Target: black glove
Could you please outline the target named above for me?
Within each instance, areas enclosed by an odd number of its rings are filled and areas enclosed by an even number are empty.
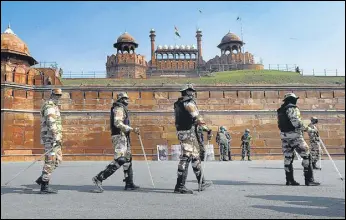
[[[211,140],[213,135],[212,134],[212,130],[209,130],[207,133],[207,139],[210,141]]]
[[[62,143],[59,139],[59,141],[55,141],[55,144],[54,142],[53,147],[62,147]]]

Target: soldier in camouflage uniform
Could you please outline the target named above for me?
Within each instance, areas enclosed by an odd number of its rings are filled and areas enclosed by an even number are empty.
[[[252,137],[250,134],[250,130],[248,129],[246,129],[245,132],[241,138],[242,144],[241,143],[242,149],[242,159],[240,160],[244,161],[245,155],[246,153],[248,157],[248,161],[252,161],[251,160],[250,156],[251,150],[250,144]]]
[[[210,130],[206,125],[205,121],[199,113],[195,100],[194,101],[195,91],[196,91],[191,84],[186,84],[180,91],[183,95],[174,103],[175,119],[175,124],[177,131],[177,135],[181,145],[182,153],[178,167],[177,178],[177,182],[174,191],[176,193],[189,194],[193,194],[193,191],[186,188],[185,185],[188,173],[188,168],[191,161],[192,163],[192,167],[197,179],[198,183],[201,184],[201,190],[203,190],[211,185],[211,182],[204,179],[204,175],[202,176],[203,171],[201,165],[201,160],[199,154],[200,152],[196,129],[197,129],[197,126],[201,126],[202,130],[208,132],[207,140],[211,140],[212,135]]]
[[[130,126],[129,113],[127,107],[129,102],[128,101],[129,98],[126,92],[121,92],[117,94],[117,101],[113,105],[110,112],[110,126],[112,138],[112,143],[114,150],[114,160],[102,171],[91,179],[101,192],[103,192],[102,181],[107,179],[111,175],[123,165],[123,169],[125,178],[123,181],[127,184],[125,184],[125,190],[134,190],[140,188],[133,183],[133,177],[132,160],[130,140],[130,132],[135,132],[133,133],[139,134],[139,128],[133,128]]]
[[[229,133],[225,127],[223,126],[221,126],[219,131],[217,134],[216,138],[216,142],[219,146],[220,152],[220,161],[225,161],[232,160],[230,156],[230,145],[231,137]]]
[[[312,160],[308,145],[305,141],[303,136],[303,132],[308,130],[307,129],[302,122],[299,109],[296,104],[299,98],[293,93],[289,93],[284,96],[284,102],[281,107],[277,110],[278,120],[278,126],[281,132],[280,134],[282,142],[282,148],[284,156],[284,163],[286,178],[286,185],[301,185],[294,180],[293,166],[294,156],[294,149],[302,158],[302,166],[304,167],[305,185],[310,186],[316,186],[321,184],[315,181],[313,175]]]
[[[43,194],[57,193],[57,191],[49,187],[49,183],[52,172],[55,170],[62,161],[62,153],[61,149],[62,145],[62,125],[59,107],[59,100],[62,95],[62,89],[53,89],[51,96],[49,100],[45,101],[41,108],[40,112],[41,118],[41,134],[40,132],[41,140],[41,144],[44,144],[46,154],[49,150],[50,151],[45,157],[44,164],[41,176],[35,182],[42,187],[40,191]]]
[[[312,163],[313,169],[322,169],[316,165],[319,160],[320,158],[320,138],[318,130],[316,126],[317,122],[318,124],[318,120],[316,117],[312,117],[311,119],[311,123],[308,125],[307,134],[308,132],[311,148]]]

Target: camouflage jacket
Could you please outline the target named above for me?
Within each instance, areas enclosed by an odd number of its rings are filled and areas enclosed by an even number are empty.
[[[59,107],[51,100],[47,100],[42,106],[40,111],[41,117],[41,143],[50,142],[62,141],[62,124],[60,112]]]
[[[223,144],[227,145],[229,144],[231,140],[231,136],[230,136],[229,132],[226,131],[224,132],[219,131],[216,136],[216,142],[219,144]]]
[[[311,124],[309,124],[307,128],[307,132],[309,136],[310,141],[311,143],[315,143],[320,141],[319,133],[317,127],[315,125]]]
[[[241,140],[242,142],[246,143],[250,143],[250,142],[252,138],[253,137],[249,134],[250,135],[244,135],[246,134],[242,135]]]
[[[199,113],[199,111],[196,104],[194,100],[192,98],[192,100],[184,102],[184,106],[185,108],[191,115],[193,117],[197,120],[195,120],[195,125],[196,125],[201,128],[200,129],[204,131],[208,131],[209,129],[206,124],[203,118]]]
[[[122,133],[122,135],[125,135],[129,133],[132,129],[133,128],[128,125],[126,125],[125,126],[124,121],[126,117],[126,112],[123,106],[117,106],[113,108],[114,114],[114,126],[120,129]]]
[[[286,113],[293,126],[296,128],[296,132],[299,133],[301,133],[306,130],[306,127],[305,127],[301,118],[301,116],[299,108],[288,108],[286,111]]]

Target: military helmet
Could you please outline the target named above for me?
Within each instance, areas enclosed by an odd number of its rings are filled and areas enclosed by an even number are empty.
[[[245,132],[250,133],[250,130],[249,129],[245,129]]]
[[[317,123],[318,122],[318,118],[316,117],[311,117],[311,122],[313,123]]]
[[[56,88],[52,90],[52,94],[61,96],[62,94],[62,90],[60,88]]]
[[[184,85],[180,91],[181,92],[191,89],[190,90],[196,91],[191,83],[187,83],[189,84]]]
[[[284,99],[282,100],[286,100],[286,99],[291,97],[297,99],[298,99],[300,98],[293,93],[288,93],[284,95]]]
[[[123,98],[125,98],[129,99],[128,94],[125,92],[121,92],[117,94],[117,101],[118,101]]]
[[[221,125],[220,130],[226,130],[226,129],[223,125],[222,127]]]

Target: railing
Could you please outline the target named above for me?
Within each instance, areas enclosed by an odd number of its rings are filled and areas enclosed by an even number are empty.
[[[44,61],[40,62],[37,64],[31,67],[36,68],[58,68],[58,64],[55,62],[47,62]]]
[[[339,73],[337,69],[326,69],[322,70],[308,69],[302,69],[300,72],[301,75],[304,76],[345,76],[345,73]]]
[[[62,75],[62,78],[107,78],[107,74],[106,71],[93,71],[83,72],[85,71],[80,72],[64,71]]]
[[[295,64],[269,64],[268,67],[269,70],[287,71],[291,71],[292,72],[296,71],[296,69],[297,65]]]
[[[169,76],[171,75],[191,77],[199,76],[199,75],[203,76],[205,71],[197,70],[194,71],[181,69],[176,71],[172,70],[148,70],[147,75],[148,77],[161,75],[165,75]],[[107,74],[106,71],[85,71],[78,72],[68,71],[64,71],[61,78],[70,78],[68,79],[76,78],[107,78]],[[303,76],[345,76],[345,73],[343,72],[340,73],[337,69],[326,69],[322,70],[308,69],[300,69],[300,74]],[[296,72],[297,64],[268,64],[268,70],[274,70],[292,72]],[[212,64],[211,67],[218,67],[222,66],[225,70],[231,67],[236,67],[235,64]],[[43,62],[42,65],[48,67],[48,62]]]

